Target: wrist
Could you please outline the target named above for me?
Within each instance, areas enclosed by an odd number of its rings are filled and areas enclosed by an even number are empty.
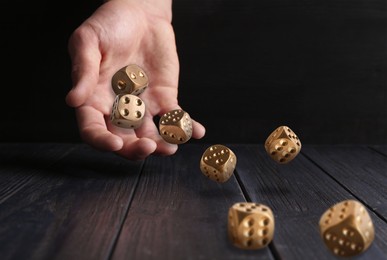
[[[145,11],[153,15],[166,19],[170,22],[171,22],[172,18],[172,0],[103,0],[104,3],[108,2],[119,1],[134,5],[141,8]]]

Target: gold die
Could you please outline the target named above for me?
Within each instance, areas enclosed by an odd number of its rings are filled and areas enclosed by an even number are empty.
[[[133,64],[124,67],[119,70],[113,75],[112,80],[112,87],[114,91],[117,95],[120,94],[127,94],[138,95],[142,93],[148,86],[149,81],[147,75],[142,68],[137,65]]]
[[[265,149],[266,151],[272,159],[281,164],[284,164],[289,162],[297,156],[301,149],[301,143],[299,139],[295,133],[287,126],[280,126],[272,132],[266,140],[265,145]]]
[[[177,144],[181,144],[187,142],[192,136],[192,121],[190,115],[186,112],[180,109],[176,109],[166,113],[160,118],[159,123],[159,130],[160,134],[165,141],[170,143]]]
[[[234,171],[236,166],[237,160],[235,155],[228,147],[218,144],[213,145],[206,149],[201,158],[200,164],[200,168],[203,174],[212,180],[221,183],[226,182],[230,178]]]
[[[242,202],[240,203],[236,203],[229,209],[228,216],[228,236],[233,245],[242,249],[260,249],[265,247],[273,240],[275,226],[273,213],[270,208],[265,205],[249,202]]]
[[[117,95],[114,102],[110,118],[112,123],[117,126],[124,128],[130,128],[135,129],[139,127],[142,123],[145,112],[145,103],[137,96],[129,94],[124,95]]]
[[[357,255],[365,251],[371,244],[374,238],[374,226],[369,214],[363,205],[359,202],[355,200],[346,200],[336,204],[326,211],[321,217],[319,223],[321,237],[326,245],[335,255],[348,257]]]

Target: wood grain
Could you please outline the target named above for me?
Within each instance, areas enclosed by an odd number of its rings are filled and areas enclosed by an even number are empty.
[[[177,154],[171,157],[163,158],[154,157],[147,160],[140,180],[138,189],[132,203],[115,250],[112,259],[246,259],[273,259],[268,248],[252,252],[238,249],[229,243],[227,235],[227,220],[228,210],[235,202],[246,201],[234,177],[225,183],[219,184],[209,179],[202,174],[199,167],[201,157],[206,147],[202,145],[186,145],[182,146]]]
[[[237,156],[237,166],[233,176],[225,183],[217,183],[205,177],[200,171],[199,164],[202,154],[209,144],[183,144],[173,156],[151,156],[143,162],[131,162],[112,153],[101,152],[81,144],[40,143],[0,144],[0,260],[28,259],[35,260],[54,260],[83,259],[87,260],[160,259],[268,259],[272,260],[333,259],[332,253],[326,249],[320,237],[318,223],[322,213],[335,203],[345,199],[357,199],[365,204],[374,222],[376,238],[368,250],[354,259],[386,260],[387,254],[387,230],[386,211],[387,199],[385,194],[387,157],[383,152],[383,146],[368,146],[358,145],[338,146],[304,145],[299,155],[288,164],[281,165],[270,159],[261,144],[227,144]],[[227,214],[230,206],[240,201],[252,201],[270,206],[275,216],[275,236],[269,246],[261,250],[248,251],[235,248],[227,238]]]
[[[302,151],[324,170],[334,180],[364,203],[382,216],[387,222],[387,157],[380,154],[364,146],[359,146],[341,145],[339,146],[323,146],[307,147]]]
[[[2,259],[107,259],[109,255],[124,218],[141,169],[141,163],[132,163],[109,153],[98,152],[86,146],[80,146],[62,159],[61,154],[66,146],[56,145],[51,151],[38,149],[34,151],[36,155],[31,157],[22,149],[18,150],[20,157],[30,158],[35,164],[30,165],[29,161],[19,160],[12,173],[7,173],[7,168],[1,165],[0,174],[11,174],[18,171],[24,178],[11,178],[7,183],[2,182],[2,186],[7,186],[14,190],[12,196],[8,196],[1,204],[0,213],[0,250]],[[25,178],[29,181],[19,185]],[[53,163],[56,157],[61,160]]]
[[[288,164],[282,165],[275,163],[266,153],[262,145],[238,145],[234,148],[238,159],[237,174],[247,195],[252,201],[268,205],[275,212],[276,222],[276,231],[272,246],[278,253],[281,259],[297,259],[301,256],[306,259],[332,259],[332,255],[324,246],[319,234],[318,225],[321,215],[333,204],[345,199],[356,198],[336,182],[317,166],[301,154]],[[377,228],[377,236],[369,254],[378,259],[384,259],[387,254],[387,223],[372,212],[370,213]],[[368,259],[368,254],[364,254],[362,259]],[[335,161],[330,164],[336,165]]]
[[[61,145],[49,143],[26,143],[7,143],[0,145],[0,204],[16,193],[31,181],[41,170],[46,168],[58,161],[77,147],[71,144],[61,144]],[[25,173],[27,169],[28,174]]]

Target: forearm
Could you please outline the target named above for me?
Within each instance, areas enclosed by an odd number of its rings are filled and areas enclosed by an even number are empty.
[[[146,10],[155,15],[158,16],[168,19],[170,22],[172,19],[172,0],[103,0],[103,2],[120,1],[121,1],[140,6],[145,10]]]

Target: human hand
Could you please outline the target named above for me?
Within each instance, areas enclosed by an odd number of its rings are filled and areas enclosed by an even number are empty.
[[[152,154],[167,155],[175,154],[179,146],[168,143],[162,139],[154,122],[154,116],[161,115],[173,109],[180,108],[177,98],[178,90],[179,63],[176,49],[174,33],[171,23],[171,16],[159,13],[153,8],[132,0],[113,0],[102,5],[74,31],[69,40],[69,51],[72,63],[72,71],[73,87],[66,96],[66,103],[76,109],[76,114],[80,135],[85,142],[98,149],[108,151],[113,151],[126,158],[133,160],[141,160]],[[121,68],[130,64],[136,64],[143,68],[149,77],[149,87],[141,95],[141,99],[146,103],[146,111],[143,124],[137,130],[119,128],[111,124],[109,118],[115,95],[112,89],[111,80],[114,73]],[[206,129],[197,121],[193,120],[193,129],[192,138],[199,139],[203,137]]]

